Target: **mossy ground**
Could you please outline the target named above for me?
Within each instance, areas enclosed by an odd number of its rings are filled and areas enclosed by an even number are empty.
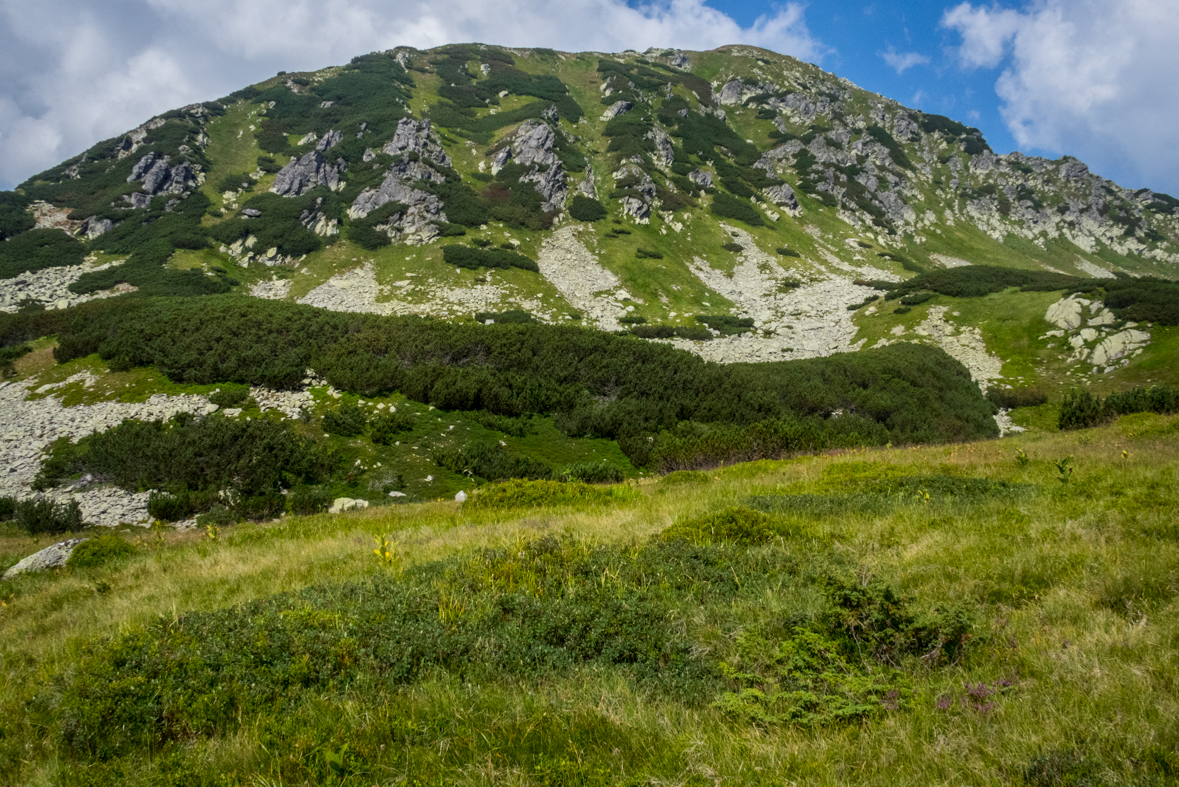
[[[0,661],[7,679],[0,690],[4,782],[75,784],[105,778],[128,784],[296,784],[1054,784],[1081,777],[1094,784],[1163,784],[1174,778],[1179,725],[1176,597],[1179,593],[1178,418],[1139,414],[1084,433],[1043,433],[973,444],[871,450],[735,466],[703,474],[694,484],[649,480],[607,505],[479,509],[438,502],[235,526],[209,538],[201,533],[127,532],[138,553],[110,566],[30,576],[0,585]],[[327,588],[441,560],[471,560],[484,546],[515,550],[549,533],[582,544],[630,550],[675,523],[725,510],[757,496],[806,494],[821,499],[889,486],[895,491],[884,508],[847,510],[838,516],[792,514],[782,540],[758,548],[765,561],[834,561],[896,588],[920,607],[955,600],[975,611],[974,643],[957,663],[929,669],[916,659],[901,669],[913,692],[900,706],[854,723],[806,727],[749,721],[724,704],[714,706],[634,683],[625,669],[596,665],[482,681],[439,668],[402,687],[329,685],[288,694],[284,716],[255,715],[185,740],[102,763],[62,748],[53,719],[52,675],[67,675],[89,642],[136,632],[193,611],[218,610],[300,588]],[[681,624],[722,654],[753,647],[732,626],[752,615],[805,620],[816,599],[804,585],[765,586],[746,576],[749,590],[688,613]],[[39,545],[8,530],[0,540],[0,566],[7,566]],[[1059,482],[1053,461],[1073,455],[1077,470],[1067,484]],[[931,501],[901,491],[911,477],[928,479]],[[387,537],[397,569],[372,553],[377,537]],[[1031,457],[1025,468],[1014,460],[1016,449]]]

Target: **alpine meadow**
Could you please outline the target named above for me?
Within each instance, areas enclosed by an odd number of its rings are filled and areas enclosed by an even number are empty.
[[[1102,179],[1078,159],[995,154],[979,129],[903,106],[807,63],[757,47],[581,53],[466,44],[375,52],[317,72],[292,72],[151,119],[0,194],[0,783],[7,785],[278,786],[914,785],[1149,786],[1179,782],[1179,198]]]

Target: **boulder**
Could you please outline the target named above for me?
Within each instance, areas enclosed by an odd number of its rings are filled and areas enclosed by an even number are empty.
[[[22,573],[45,570],[64,566],[75,548],[80,544],[89,539],[70,539],[47,547],[23,559],[6,571],[1,578],[8,580]]]
[[[764,191],[766,198],[776,205],[780,206],[793,213],[799,212],[800,208],[797,198],[791,187],[787,184],[783,183],[766,188]]]
[[[646,135],[655,142],[655,147],[654,156],[666,167],[670,167],[674,160],[674,145],[669,135],[661,129],[654,128]]]
[[[696,169],[689,173],[688,178],[696,185],[703,189],[712,188],[713,178],[711,173],[700,169]]]
[[[465,502],[468,498],[468,496],[465,492],[460,490],[455,496],[455,501],[461,503]]]
[[[690,61],[685,53],[676,51],[671,60],[671,65],[676,68],[686,70],[690,68]]]
[[[601,121],[609,121],[633,109],[633,105],[630,101],[620,100],[611,105],[608,109],[604,111],[600,117]]]
[[[449,156],[437,141],[431,130],[431,122],[427,119],[416,121],[411,118],[402,118],[399,122],[393,138],[383,149],[384,154],[397,155],[409,152],[416,152],[420,156],[444,167],[450,167],[452,162]]]
[[[347,498],[338,498],[333,501],[331,508],[329,508],[328,513],[335,514],[353,510],[366,509],[369,505],[368,500]]]
[[[1051,305],[1045,315],[1045,320],[1056,325],[1060,328],[1067,330],[1074,330],[1080,327],[1083,321],[1083,308],[1090,304],[1089,300],[1072,296],[1068,296]]]

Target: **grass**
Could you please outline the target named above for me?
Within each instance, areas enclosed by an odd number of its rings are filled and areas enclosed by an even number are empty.
[[[63,571],[0,584],[0,660],[6,679],[0,688],[0,769],[6,784],[85,783],[87,778],[134,784],[656,784],[1053,784],[1076,772],[1100,784],[1163,784],[1174,776],[1179,710],[1175,695],[1179,550],[1175,517],[1178,418],[1137,414],[1099,429],[939,447],[871,450],[737,466],[709,472],[705,483],[644,481],[606,505],[480,509],[449,503],[416,504],[226,528],[212,540],[198,533],[127,533],[137,552],[106,567]],[[875,670],[907,686],[897,706],[850,724],[767,723],[641,678],[631,668],[592,661],[538,672],[509,669],[493,679],[455,667],[435,667],[403,685],[351,678],[285,694],[282,713],[256,713],[178,742],[101,761],[71,753],[59,742],[51,684],[101,650],[104,637],[135,637],[192,612],[223,610],[273,594],[428,573],[433,562],[474,570],[485,547],[517,552],[549,534],[580,555],[604,549],[621,568],[657,534],[675,523],[694,522],[750,501],[802,494],[828,498],[859,494],[888,504],[843,514],[777,513],[776,539],[732,552],[739,589],[676,601],[669,632],[692,639],[701,659],[711,653],[756,672],[754,631],[775,619],[817,620],[826,603],[802,573],[774,574],[789,565],[836,567],[891,586],[921,611],[953,600],[973,611],[972,643],[959,661],[928,668],[918,658]],[[0,567],[38,546],[7,530],[0,537]],[[1077,469],[1068,484],[1056,481],[1052,461],[1071,454]],[[392,546],[393,569],[373,555],[374,537]],[[750,571],[751,559],[779,578],[772,585]],[[1017,448],[1031,457],[1025,468],[1013,460]]]

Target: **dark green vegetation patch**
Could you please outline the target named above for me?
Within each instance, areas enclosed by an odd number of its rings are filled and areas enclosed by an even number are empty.
[[[56,332],[60,340],[54,356],[61,362],[96,352],[120,368],[151,364],[176,381],[297,387],[310,366],[339,389],[367,396],[397,391],[416,401],[451,410],[484,410],[499,415],[552,414],[566,435],[614,438],[635,464],[653,463],[667,470],[837,446],[972,439],[996,434],[992,405],[983,398],[964,367],[937,348],[906,344],[821,359],[760,364],[716,365],[674,348],[578,328],[541,325],[459,325],[423,319],[332,313],[294,304],[228,296],[203,299],[89,303],[75,310],[0,316],[0,339],[6,343]]]

